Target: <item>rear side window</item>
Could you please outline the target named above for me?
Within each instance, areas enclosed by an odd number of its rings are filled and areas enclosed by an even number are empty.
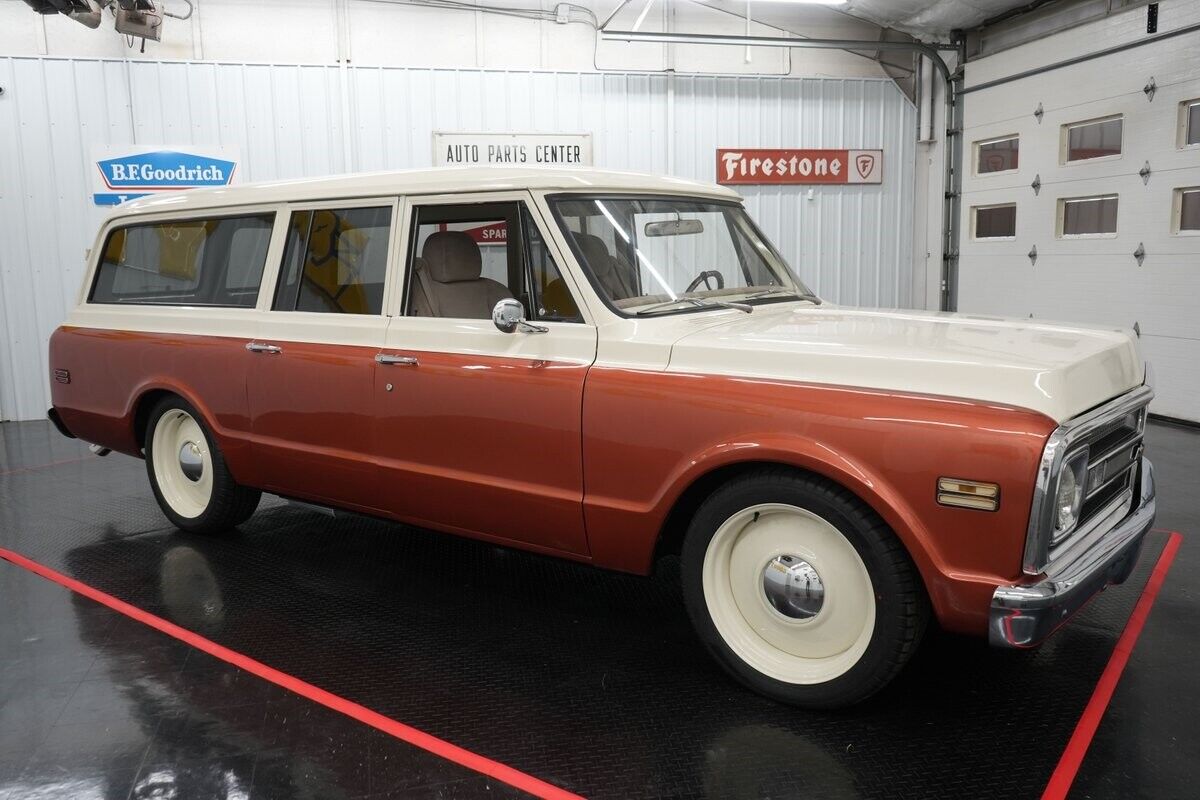
[[[274,213],[258,215],[197,219],[129,226],[116,229],[109,234],[89,297],[91,303],[105,303],[234,307],[255,307],[271,236]]]
[[[273,306],[273,310],[354,314],[381,314],[382,310],[392,212],[391,206],[306,210],[293,213],[289,224],[285,251]]]

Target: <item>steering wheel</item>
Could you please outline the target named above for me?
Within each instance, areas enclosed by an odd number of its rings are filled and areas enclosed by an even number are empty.
[[[709,283],[710,278],[715,280],[717,290],[724,288],[724,281],[723,276],[719,271],[713,270],[704,270],[698,274],[696,278],[692,280],[684,291],[685,294],[694,291],[699,285],[704,284],[707,290],[714,290]]]

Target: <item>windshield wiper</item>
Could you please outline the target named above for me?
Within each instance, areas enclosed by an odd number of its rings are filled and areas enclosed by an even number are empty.
[[[683,303],[687,303],[698,308],[725,308],[738,310],[749,314],[753,312],[753,306],[743,303],[713,300],[702,300],[695,298],[677,298],[677,299],[653,305],[647,308],[634,312],[635,316],[650,316],[669,312],[671,307]]]
[[[822,302],[820,298],[810,293],[802,293],[780,287],[774,287],[745,296],[743,299],[748,300],[774,295],[789,295],[801,300],[809,301],[819,306]]]

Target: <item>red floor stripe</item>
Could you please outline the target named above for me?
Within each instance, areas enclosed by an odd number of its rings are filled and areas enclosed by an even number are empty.
[[[60,460],[33,466],[0,470],[0,476],[21,473],[38,470],[50,467],[80,462],[97,457],[89,454],[80,457]]]
[[[1090,699],[1042,795],[1042,800],[1059,800],[1066,798],[1114,692],[1182,540],[1182,536],[1177,532],[1170,532],[1170,536],[1098,682]]]
[[[547,800],[579,800],[579,796],[537,778],[394,720],[264,664],[223,646],[11,551],[0,548],[1,558],[106,606],[115,611],[153,628],[224,661],[329,708],[450,761]]]

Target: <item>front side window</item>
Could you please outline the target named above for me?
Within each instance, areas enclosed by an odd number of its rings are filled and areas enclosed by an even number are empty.
[[[673,313],[719,306],[723,303],[753,304],[801,298],[816,300],[753,225],[745,211],[737,204],[702,199],[561,195],[551,199],[553,212],[598,292],[618,312],[630,315]]]
[[[1016,135],[999,139],[983,141],[976,144],[976,175],[1016,170],[1019,165],[1019,139]]]
[[[88,302],[163,305],[190,305],[224,307],[255,307],[274,220],[274,214],[184,220],[115,228],[107,237]]]
[[[978,240],[999,239],[1010,239],[1016,236],[1016,203],[998,205],[974,207],[973,228],[974,238]]]
[[[1065,146],[1065,159],[1067,163],[1120,155],[1122,151],[1123,127],[1123,117],[1117,117],[1083,122],[1064,126]]]
[[[1115,234],[1117,229],[1118,195],[1103,195],[1105,196],[1060,199],[1058,212],[1059,236],[1102,236]]]
[[[392,212],[391,206],[304,210],[293,212],[288,227],[286,245],[273,305],[273,310],[354,314],[381,314],[382,310]]]
[[[495,304],[504,299],[516,299],[524,306],[527,318],[555,322],[582,322],[578,307],[529,211],[521,202],[421,206],[416,210],[408,272],[409,278],[407,313],[411,316],[490,320]]]

